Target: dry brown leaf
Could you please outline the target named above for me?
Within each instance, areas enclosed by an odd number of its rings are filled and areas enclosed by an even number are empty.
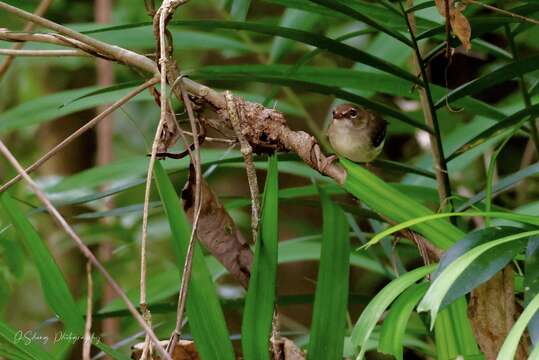
[[[458,38],[466,50],[471,50],[471,27],[469,22],[462,12],[463,12],[466,6],[463,2],[454,3],[453,0],[449,0],[449,15],[451,29]],[[435,4],[438,11],[447,21],[445,0],[435,0]]]
[[[195,345],[193,341],[184,340],[180,340],[177,344],[171,357],[174,360],[201,360],[196,350]],[[144,346],[144,342],[142,342],[134,345],[133,344],[131,358],[135,360],[139,360],[141,358]],[[166,348],[168,341],[166,340],[160,342],[163,347]],[[162,359],[158,356],[153,354],[153,359],[156,360]]]
[[[301,350],[293,341],[285,337],[280,337],[276,342],[276,346],[279,350],[279,354],[275,355],[275,360],[305,360],[306,358],[305,354]]]
[[[469,22],[466,17],[462,14],[461,9],[457,7],[450,9],[450,21],[451,27],[456,35],[459,39],[463,45],[466,50],[471,50],[471,41],[470,43],[471,35],[471,27]]]
[[[445,0],[435,0],[435,4],[438,11],[443,17],[446,17],[445,12],[446,7],[445,6]],[[452,0],[449,0],[449,6],[451,9],[452,4]]]
[[[202,179],[201,186],[201,209],[197,229],[197,237],[213,256],[215,256],[236,279],[246,288],[248,285],[253,255],[248,244],[236,226],[233,220],[219,201],[218,197],[214,193],[206,182]],[[195,177],[194,168],[191,164],[190,168],[188,181],[182,192],[183,205],[189,220],[193,223],[195,182]]]

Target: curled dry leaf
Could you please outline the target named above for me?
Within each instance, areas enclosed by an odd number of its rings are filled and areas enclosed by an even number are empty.
[[[450,10],[450,21],[451,27],[456,35],[459,39],[463,45],[466,50],[471,50],[471,41],[470,43],[471,35],[471,27],[469,22],[466,17],[462,14],[463,6],[456,6]]]
[[[179,340],[171,356],[172,360],[201,360],[196,350],[195,345],[193,341],[183,340]],[[142,342],[134,345],[133,344],[131,358],[135,360],[140,360],[142,355],[145,342]],[[165,348],[167,347],[168,341],[160,341],[161,345]],[[158,360],[161,358],[155,354],[153,357],[154,360]]]
[[[293,341],[287,338],[283,337],[279,337],[279,338],[276,342],[274,347],[278,349],[279,353],[275,355],[274,360],[305,360],[306,358],[305,354],[301,350]]]
[[[463,2],[455,2],[452,0],[446,0],[449,1],[449,17],[451,28],[462,44],[466,50],[471,50],[471,27],[469,22],[462,12],[463,12],[466,6]],[[438,11],[447,21],[445,0],[434,0]]]
[[[236,226],[233,220],[219,201],[218,198],[206,182],[202,179],[201,186],[201,209],[197,229],[197,237],[213,256],[215,256],[236,279],[246,288],[248,285],[253,257],[250,247]],[[194,166],[191,163],[190,168],[188,181],[182,192],[182,196],[184,209],[190,221],[193,222],[194,210],[195,178]]]

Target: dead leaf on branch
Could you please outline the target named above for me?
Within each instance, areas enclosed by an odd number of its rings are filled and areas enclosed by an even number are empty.
[[[200,360],[199,356],[196,349],[194,341],[183,340],[179,340],[171,356],[172,360]],[[145,342],[141,342],[132,346],[132,351],[131,358],[135,360],[141,359]],[[161,345],[166,348],[168,344],[168,340],[160,341]],[[157,355],[153,355],[153,360],[158,360],[161,358]]]
[[[454,33],[459,39],[462,44],[466,50],[471,50],[471,27],[469,22],[463,14],[463,12],[466,6],[464,2],[459,1],[447,0],[449,3],[449,20],[451,28]],[[447,21],[445,0],[434,0],[438,11]]]
[[[293,341],[289,339],[284,337],[280,337],[275,343],[276,347],[280,352],[274,356],[274,360],[304,360],[306,357],[304,353],[301,350]]]
[[[230,216],[208,184],[203,179],[201,183],[201,209],[197,229],[197,237],[212,255],[216,257],[235,278],[246,288],[248,285],[253,255],[248,244]],[[194,166],[190,164],[189,178],[182,192],[182,196],[184,209],[191,223],[193,222],[194,208],[195,180]]]

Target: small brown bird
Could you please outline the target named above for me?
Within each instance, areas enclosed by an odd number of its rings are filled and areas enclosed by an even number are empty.
[[[378,115],[366,109],[356,105],[350,104],[340,104],[333,111],[333,119],[327,131],[329,140],[337,155],[342,156],[355,162],[368,163],[374,160],[381,152],[385,141],[387,122]]]

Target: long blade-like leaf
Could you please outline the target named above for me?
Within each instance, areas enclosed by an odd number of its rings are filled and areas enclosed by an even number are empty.
[[[275,300],[278,241],[278,173],[277,158],[274,154],[269,160],[268,170],[262,208],[262,218],[260,226],[260,236],[255,246],[255,257],[246,299],[242,325],[242,343],[243,355],[246,360],[256,360],[269,359],[269,343]]]
[[[499,68],[483,76],[462,85],[451,91],[444,97],[436,102],[435,107],[439,108],[445,104],[456,100],[468,95],[474,94],[500,83],[514,78],[518,76],[539,69],[539,56],[533,56],[528,58],[513,62]]]
[[[378,347],[379,351],[384,353],[393,355],[397,360],[403,360],[403,344],[408,320],[417,304],[426,292],[429,285],[428,283],[414,284],[401,294],[391,307],[388,315],[384,320],[381,330],[381,334]]]
[[[359,165],[344,159],[340,159],[342,165],[343,164],[348,173],[344,186],[346,190],[357,197],[375,211],[384,215],[395,221],[403,221],[427,215],[432,214],[431,210],[402,193]],[[430,241],[437,246],[443,249],[447,249],[455,242],[462,237],[463,233],[458,229],[446,221],[441,221],[434,223],[427,223],[413,228],[422,234]]]
[[[59,267],[42,239],[15,202],[8,193],[3,193],[0,197],[0,203],[8,215],[11,221],[21,236],[21,240],[30,254],[39,274],[42,290],[47,303],[54,312],[63,322],[67,330],[79,334],[83,334],[84,324],[82,314],[80,313],[76,303],[71,294],[65,279]]]
[[[487,251],[497,246],[516,241],[523,238],[534,236],[539,234],[539,230],[535,230],[508,236],[493,240],[485,244],[479,245],[457,259],[444,271],[435,279],[418,307],[418,311],[430,311],[431,315],[431,326],[434,324],[438,311],[443,300],[450,288],[459,276],[481,255]]]
[[[497,357],[497,360],[514,359],[517,348],[521,337],[529,322],[539,311],[539,293],[530,302],[526,307],[516,322],[511,329],[504,342]],[[528,359],[537,360],[539,353],[536,345],[532,355]]]
[[[397,278],[384,287],[372,300],[363,311],[360,317],[354,327],[351,336],[351,341],[353,346],[360,349],[360,353],[359,358],[362,358],[365,352],[365,348],[370,335],[383,313],[392,302],[404,291],[413,284],[430,273],[435,270],[435,265],[431,265],[418,268],[403,275]]]
[[[338,359],[342,358],[344,342],[348,295],[350,249],[347,220],[342,209],[333,203],[330,197],[323,189],[319,188],[323,211],[323,230],[322,245],[313,312],[313,318],[309,343],[308,358],[313,360]]]
[[[25,338],[25,334],[21,331],[18,332],[14,330],[8,325],[2,321],[0,321],[0,350],[2,347],[2,342],[10,345],[16,350],[10,350],[16,352],[21,359],[36,360],[52,360],[52,357],[33,341],[29,341]]]
[[[196,345],[197,350],[203,359],[235,359],[234,353],[215,287],[212,281],[203,256],[201,247],[197,245],[195,248],[192,266],[192,273],[189,287],[186,307],[190,326]],[[156,163],[154,170],[155,177],[161,200],[164,206],[168,219],[172,235],[173,243],[176,254],[178,270],[182,271],[187,250],[191,227],[184,212],[180,201],[169,178],[160,163]]]

